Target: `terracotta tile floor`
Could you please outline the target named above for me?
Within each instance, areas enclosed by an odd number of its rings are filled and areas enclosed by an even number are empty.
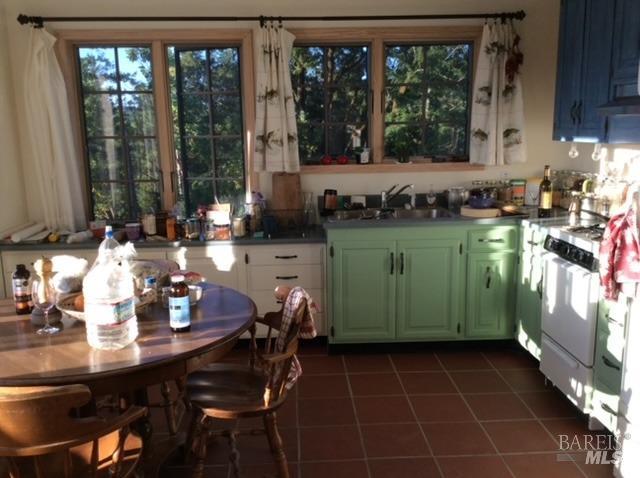
[[[292,478],[418,478],[422,477],[467,478],[560,478],[613,476],[609,465],[590,465],[558,459],[558,434],[589,434],[585,420],[558,391],[545,384],[534,360],[517,348],[489,345],[484,348],[456,349],[425,346],[424,351],[411,353],[326,355],[324,346],[308,345],[302,349],[300,359],[305,372],[279,415],[279,425],[286,447]],[[241,436],[239,442],[243,477],[263,476],[274,472],[265,436]],[[208,455],[206,477],[232,477],[227,463],[227,444],[221,441],[211,445]],[[164,478],[189,476],[189,468],[167,465],[161,474]],[[159,409],[151,414],[156,429],[164,428],[164,417]],[[255,426],[255,422],[238,423],[238,427]],[[244,354],[233,352],[230,360],[235,360]],[[583,460],[583,455],[577,451],[574,456]]]

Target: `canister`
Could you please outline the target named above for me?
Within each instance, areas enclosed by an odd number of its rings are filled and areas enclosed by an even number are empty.
[[[522,179],[513,179],[510,181],[512,192],[512,200],[515,205],[519,206],[523,206],[524,204],[526,180]]]

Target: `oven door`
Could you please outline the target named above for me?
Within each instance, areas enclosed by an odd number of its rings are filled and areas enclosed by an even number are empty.
[[[571,263],[553,254],[548,254],[545,258],[543,288],[542,331],[587,367],[593,367],[599,291],[599,277],[597,272],[591,272],[577,265]]]

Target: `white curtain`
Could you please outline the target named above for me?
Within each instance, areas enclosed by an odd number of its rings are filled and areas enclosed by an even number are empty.
[[[479,164],[494,165],[521,163],[526,161],[526,151],[522,86],[519,68],[523,60],[518,46],[519,38],[512,24],[508,23],[485,24],[482,37],[474,83],[471,125],[470,162]]]
[[[41,28],[31,28],[25,73],[24,84],[27,125],[34,163],[35,185],[38,189],[41,200],[40,206],[44,216],[44,222],[49,229],[65,231],[77,231],[86,228],[86,218],[79,160],[73,138],[65,83],[54,51],[55,37]]]
[[[295,36],[281,28],[273,27],[264,27],[254,32],[254,45],[256,84],[256,101],[255,154],[254,167],[256,171],[295,173],[300,170],[296,119],[289,64]]]

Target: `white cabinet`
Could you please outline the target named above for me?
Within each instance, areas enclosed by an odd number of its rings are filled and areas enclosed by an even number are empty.
[[[274,290],[278,285],[297,286],[304,287],[316,302],[321,311],[316,316],[316,327],[319,335],[326,335],[326,325],[323,311],[325,288],[325,248],[324,244],[302,244],[290,245],[284,244],[271,246],[249,246],[245,248],[247,267],[247,293],[255,301],[259,314],[271,311],[279,310],[280,306],[274,296]]]
[[[181,247],[169,253],[167,258],[175,261],[179,264],[180,268],[199,273],[209,282],[232,288],[242,292],[246,291],[246,281],[243,280],[245,267],[243,249],[233,245],[207,245],[205,246]]]
[[[325,293],[325,247],[323,243],[242,246],[216,243],[212,244],[198,244],[176,248],[156,247],[137,248],[137,258],[144,260],[162,259],[176,261],[181,268],[199,273],[209,282],[232,288],[250,296],[256,304],[259,316],[270,311],[277,311],[282,306],[275,299],[274,290],[278,285],[303,286],[314,299],[320,308],[320,313],[316,314],[316,325],[319,335],[327,335],[323,310],[326,302]],[[3,251],[1,254],[3,278],[0,288],[0,297],[11,296],[11,275],[18,264],[23,263],[33,272],[32,264],[43,255],[48,257],[65,254],[86,258],[91,264],[98,253],[96,249],[67,249],[20,251]]]

